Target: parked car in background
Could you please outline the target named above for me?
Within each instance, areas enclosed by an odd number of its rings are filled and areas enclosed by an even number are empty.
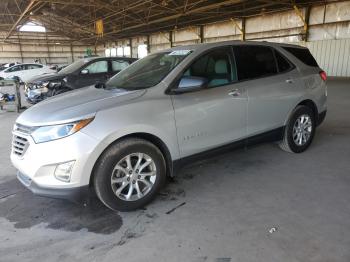
[[[48,73],[56,72],[47,66],[42,64],[30,63],[26,63],[24,64],[18,64],[7,68],[0,72],[0,77],[5,78],[3,79],[10,78],[15,78],[13,77],[19,78],[20,81],[25,83],[27,81],[31,78],[37,76]]]
[[[53,98],[28,109],[19,116],[13,130],[12,164],[19,170],[17,177],[27,188],[40,195],[65,198],[74,198],[78,195],[94,190],[101,201],[109,208],[124,211],[140,208],[152,200],[165,182],[166,176],[173,176],[175,169],[187,159],[195,159],[211,152],[217,154],[219,149],[225,150],[262,141],[278,141],[281,148],[287,152],[301,153],[309,147],[314,137],[316,128],[325,119],[327,108],[327,97],[326,76],[307,48],[287,44],[230,41],[178,47],[151,54],[133,64],[108,81],[103,88],[90,87]],[[213,179],[221,179],[214,172]]]
[[[51,65],[50,67],[51,69],[56,71],[57,72],[61,71],[61,70],[69,65],[66,64],[62,64],[58,65]]]
[[[13,62],[11,63],[4,63],[0,65],[0,72],[6,69],[15,65],[21,64],[18,62]]]
[[[95,57],[85,58],[77,61],[64,68],[58,72],[32,78],[25,84],[25,93],[28,102],[34,104],[40,102],[46,98],[72,90],[100,83],[105,83],[107,80],[127,67],[137,59],[132,58],[120,57]]]

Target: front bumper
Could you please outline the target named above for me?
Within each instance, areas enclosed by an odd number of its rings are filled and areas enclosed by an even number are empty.
[[[47,96],[48,91],[47,88],[45,92],[42,91],[38,92],[37,93],[36,89],[33,90],[31,89],[29,87],[25,93],[26,98],[27,102],[31,104],[35,104],[42,101],[43,100],[48,97]]]
[[[92,193],[92,191],[89,186],[76,187],[72,188],[51,188],[40,186],[31,179],[25,175],[18,171],[17,176],[18,180],[28,189],[33,193],[40,196],[48,197],[68,200],[77,203],[87,203]]]
[[[40,101],[45,100],[41,97],[37,98],[30,98],[26,97],[26,100],[28,103],[33,105],[39,103],[37,102],[42,102]]]
[[[89,187],[90,177],[94,164],[98,156],[94,151],[99,144],[97,140],[84,133],[79,132],[67,137],[49,142],[36,144],[33,140],[30,135],[24,135],[23,133],[13,132],[14,136],[20,136],[25,139],[26,143],[25,150],[22,155],[16,154],[16,149],[12,148],[11,158],[12,164],[17,168],[18,172],[17,176],[24,186],[25,186],[35,194],[57,198],[71,199],[75,202],[84,198],[87,193]],[[70,161],[75,161],[74,165],[72,169],[69,182],[64,182],[57,179],[54,174],[57,165]]]

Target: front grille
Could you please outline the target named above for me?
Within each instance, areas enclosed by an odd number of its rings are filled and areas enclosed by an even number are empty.
[[[25,153],[29,145],[29,143],[27,139],[21,136],[15,135],[13,136],[12,147],[12,152],[17,155],[19,156],[23,156]]]

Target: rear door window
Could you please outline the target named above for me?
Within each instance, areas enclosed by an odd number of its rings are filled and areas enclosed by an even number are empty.
[[[293,55],[298,59],[305,64],[309,66],[316,67],[318,67],[318,65],[316,61],[310,52],[307,48],[289,47],[283,47],[283,49],[284,49]]]
[[[27,70],[36,69],[42,68],[42,65],[34,64],[27,64],[25,69]]]
[[[245,46],[233,46],[236,63],[237,64],[238,78],[240,80],[246,80],[258,78],[272,75],[277,73],[277,67],[272,48],[264,46],[243,45]]]
[[[118,72],[124,69],[129,66],[129,62],[128,61],[120,60],[112,60],[112,71],[114,72]]]

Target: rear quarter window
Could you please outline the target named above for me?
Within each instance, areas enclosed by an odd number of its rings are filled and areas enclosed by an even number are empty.
[[[275,49],[275,56],[278,68],[279,73],[287,72],[293,68],[293,65],[283,56],[277,51]]]
[[[112,71],[114,72],[118,72],[124,69],[129,66],[130,63],[128,61],[122,60],[112,60]]]
[[[305,48],[284,47],[283,47],[283,49],[284,49],[290,53],[298,59],[305,64],[309,66],[315,67],[319,67],[316,61],[309,50]]]

